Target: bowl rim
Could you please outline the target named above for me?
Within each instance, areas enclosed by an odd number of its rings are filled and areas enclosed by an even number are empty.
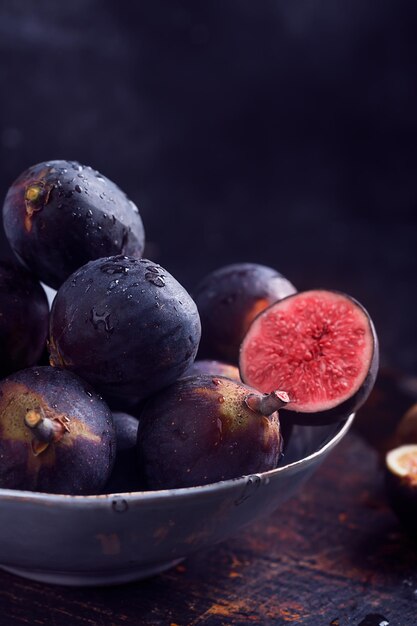
[[[340,423],[340,428],[330,440],[313,452],[301,459],[265,472],[245,475],[236,478],[219,481],[203,485],[170,489],[124,492],[120,491],[102,494],[82,495],[55,494],[51,493],[0,488],[0,501],[23,501],[27,503],[36,503],[74,505],[94,505],[100,503],[108,505],[108,500],[124,500],[130,503],[137,503],[142,502],[146,503],[165,500],[180,497],[184,498],[191,497],[195,494],[210,494],[225,491],[240,485],[245,486],[250,480],[254,478],[267,484],[272,477],[305,466],[309,466],[313,461],[325,456],[346,434],[354,421],[355,413],[351,413],[346,420]]]

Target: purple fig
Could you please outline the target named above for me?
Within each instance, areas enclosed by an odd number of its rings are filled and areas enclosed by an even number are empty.
[[[262,394],[251,388],[226,378],[203,376],[182,379],[150,398],[141,413],[138,435],[138,450],[140,461],[148,486],[155,489],[162,489],[200,485],[258,472],[268,471],[276,467],[281,454],[282,440],[277,410],[289,400],[284,392]]]
[[[129,414],[122,412],[113,412],[113,419],[116,435],[116,458],[113,470],[109,480],[105,487],[107,493],[136,491],[142,489],[143,485],[139,473],[137,454],[136,448],[138,428],[139,423],[137,418]]]
[[[44,291],[36,278],[22,268],[1,262],[0,267],[0,378],[19,370],[36,364],[46,346],[46,340],[48,331],[49,309],[47,298]]]
[[[51,312],[49,349],[51,365],[65,368],[77,374],[87,381],[116,407],[131,407],[156,391],[174,382],[193,362],[197,351],[201,332],[200,321],[195,303],[184,288],[165,269],[148,260],[116,256],[94,260],[79,269],[61,286],[54,300]]]
[[[72,373],[52,367],[33,367],[14,374],[0,382],[0,488],[30,490],[66,494],[87,494],[100,492],[109,477],[113,466],[116,449],[116,442],[111,412],[99,395],[88,385]]]
[[[214,360],[196,360],[186,371],[183,375],[182,378],[189,376],[199,376],[203,375],[214,376],[222,376],[228,378],[237,382],[241,382],[239,370],[236,366]]]
[[[21,174],[9,189],[4,203],[3,212],[4,229],[12,249],[21,263],[32,271],[46,284],[56,289],[67,279],[70,274],[89,261],[101,257],[119,254],[141,257],[144,246],[144,231],[142,221],[137,208],[113,182],[93,169],[72,161],[59,160],[36,164]]]
[[[202,334],[199,352],[199,358],[206,359],[216,359],[237,364],[239,357],[239,348],[252,320],[263,310],[271,304],[295,292],[295,288],[287,279],[274,269],[266,266],[252,263],[238,263],[219,268],[208,275],[200,282],[193,294],[200,315],[202,327]]]

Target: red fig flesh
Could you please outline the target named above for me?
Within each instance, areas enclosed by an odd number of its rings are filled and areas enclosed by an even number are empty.
[[[267,393],[278,388],[287,391],[290,401],[286,408],[294,412],[294,423],[329,423],[345,418],[365,402],[374,384],[378,367],[378,342],[373,324],[366,310],[355,299],[340,293],[323,290],[313,290],[292,295],[270,306],[254,320],[241,346],[240,359],[241,376],[245,383]]]

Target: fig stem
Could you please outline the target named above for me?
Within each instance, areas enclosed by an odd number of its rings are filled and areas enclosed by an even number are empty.
[[[283,391],[275,391],[264,395],[253,393],[246,396],[245,401],[248,407],[252,410],[268,417],[290,402],[288,394]]]
[[[32,430],[35,440],[33,443],[32,448],[35,455],[39,454],[45,450],[51,442],[60,440],[64,434],[70,430],[66,422],[69,421],[63,415],[52,419],[47,417],[41,407],[33,409],[29,409],[26,413],[24,420],[27,427]]]

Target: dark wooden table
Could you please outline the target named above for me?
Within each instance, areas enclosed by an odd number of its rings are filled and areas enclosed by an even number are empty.
[[[401,399],[393,404],[384,396],[380,388],[366,412],[358,416],[357,425],[298,494],[276,513],[244,530],[227,542],[197,554],[169,572],[144,582],[109,588],[73,589],[33,583],[5,573],[0,573],[0,625],[43,624],[62,626],[101,625],[137,625],[196,626],[260,624],[264,625],[343,626],[348,625],[417,626],[417,543],[404,533],[386,501],[379,450],[385,447],[384,432],[391,432],[390,420],[397,420],[402,410]],[[374,426],[380,416],[383,420],[381,428]]]

